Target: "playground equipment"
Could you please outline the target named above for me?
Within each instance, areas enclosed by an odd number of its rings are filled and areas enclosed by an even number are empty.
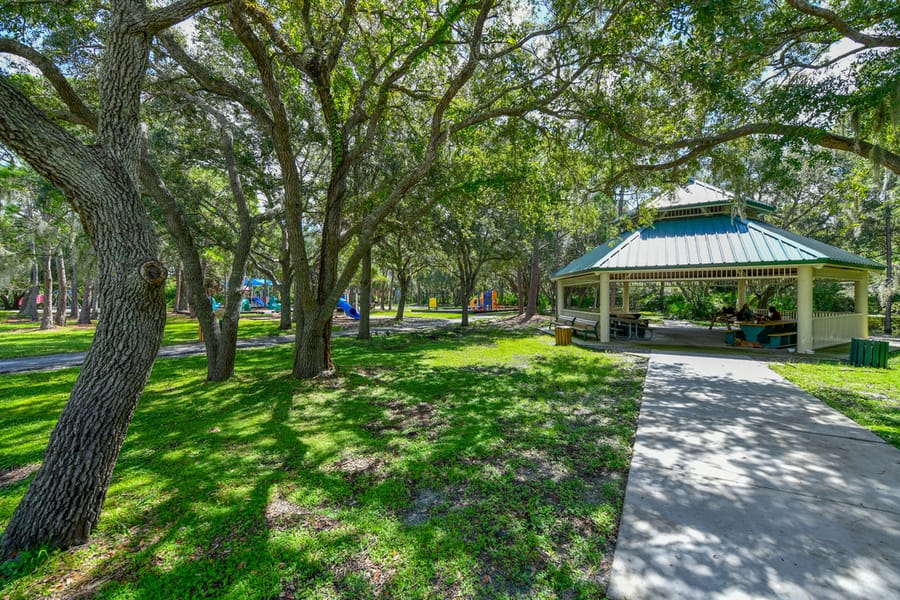
[[[474,298],[470,299],[469,304],[470,309],[476,312],[491,312],[498,309],[499,307],[497,300],[497,292],[493,290],[488,290],[483,292],[478,293]]]
[[[340,298],[337,304],[337,308],[342,309],[346,315],[356,320],[360,320],[360,314],[344,297],[340,297]]]

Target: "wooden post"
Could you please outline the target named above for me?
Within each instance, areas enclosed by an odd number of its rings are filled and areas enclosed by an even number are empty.
[[[622,299],[622,312],[627,313],[631,313],[630,304],[630,283],[626,281],[622,283],[623,294]]]

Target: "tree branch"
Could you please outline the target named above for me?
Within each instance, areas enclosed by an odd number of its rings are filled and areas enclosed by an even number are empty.
[[[664,143],[654,143],[632,135],[627,136],[628,140],[647,148],[663,151],[667,150],[690,149],[686,154],[665,163],[631,165],[613,176],[611,183],[615,183],[628,173],[667,170],[680,166],[718,145],[751,135],[766,135],[801,139],[809,143],[826,148],[852,153],[872,161],[900,175],[900,155],[875,144],[831,133],[814,127],[764,122],[746,125],[713,135]],[[616,132],[622,134],[617,127]]]
[[[179,0],[166,6],[150,11],[140,24],[148,33],[155,34],[171,26],[188,19],[197,13],[207,8],[228,3],[231,0]]]
[[[97,115],[79,96],[60,69],[48,57],[31,47],[14,40],[6,38],[0,38],[0,53],[7,53],[16,55],[26,59],[36,66],[51,84],[61,99],[70,110],[74,121],[91,129],[97,129]]]
[[[787,0],[790,5],[802,13],[822,19],[830,25],[838,32],[844,36],[860,44],[870,48],[879,47],[900,47],[900,36],[876,36],[865,34],[852,27],[836,13],[826,8],[815,6],[803,0]]]
[[[236,102],[245,108],[257,121],[262,128],[270,132],[274,127],[273,119],[266,110],[253,96],[234,84],[226,81],[209,70],[202,64],[191,57],[170,34],[162,34],[156,37],[160,43],[170,56],[174,60],[206,91]]]

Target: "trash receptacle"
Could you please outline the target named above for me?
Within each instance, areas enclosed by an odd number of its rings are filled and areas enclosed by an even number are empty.
[[[565,345],[572,345],[572,328],[568,326],[557,326],[555,329],[556,345],[560,346]]]
[[[889,351],[889,342],[882,340],[877,340],[856,338],[852,338],[850,352],[850,363],[855,366],[862,366],[880,368],[887,368]]]

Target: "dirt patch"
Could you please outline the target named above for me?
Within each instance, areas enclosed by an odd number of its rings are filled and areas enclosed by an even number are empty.
[[[0,488],[12,486],[26,479],[37,471],[40,467],[40,463],[30,464],[18,467],[13,467],[4,471],[0,472]]]
[[[412,499],[412,506],[401,514],[403,523],[408,526],[415,526],[426,522],[434,516],[454,510],[458,510],[470,505],[471,501],[465,494],[463,486],[451,486],[441,490],[426,488],[416,491]]]
[[[346,453],[335,462],[324,467],[324,471],[340,473],[346,478],[353,479],[366,476],[375,478],[380,480],[387,477],[386,468],[388,461],[386,457],[379,455],[372,454],[368,455],[359,455],[351,453]]]
[[[349,579],[363,580],[367,587],[367,592],[375,597],[383,597],[386,588],[396,575],[396,568],[392,566],[379,564],[372,560],[368,554],[364,553],[352,557],[341,563],[334,565],[331,570],[335,578],[335,586],[340,590],[345,589],[355,591],[356,587]]]
[[[525,460],[525,464],[516,469],[516,473],[514,479],[518,482],[523,483],[547,481],[551,481],[557,483],[571,476],[570,471],[566,465],[559,461],[554,460],[550,458],[545,454],[537,450],[529,449],[522,453],[521,457]]]
[[[379,437],[393,433],[399,433],[411,438],[418,437],[424,435],[430,440],[436,439],[446,427],[446,422],[437,414],[433,405],[426,403],[420,403],[412,405],[401,402],[382,402],[377,405],[384,407],[387,412],[384,418],[371,421],[362,426],[375,436]]]
[[[271,530],[283,531],[297,528],[299,526],[313,532],[331,531],[344,527],[339,521],[314,510],[294,504],[282,498],[275,498],[267,506],[265,512],[265,519],[267,527]]]

